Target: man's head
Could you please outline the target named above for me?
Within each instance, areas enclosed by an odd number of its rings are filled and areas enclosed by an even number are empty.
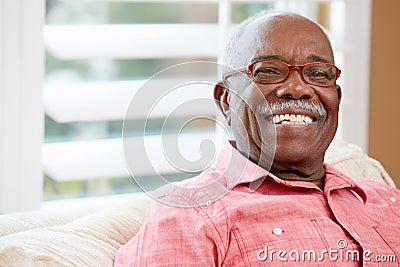
[[[272,151],[263,151],[262,143],[268,143],[268,138],[261,127],[272,128],[276,129],[276,150],[271,172],[278,175],[282,172],[283,178],[297,180],[303,177],[310,181],[323,172],[322,162],[325,152],[336,132],[338,121],[338,111],[341,95],[340,87],[336,85],[336,79],[341,72],[334,66],[334,58],[331,45],[324,31],[315,23],[301,16],[293,14],[269,14],[259,16],[244,23],[234,35],[233,42],[228,46],[225,61],[233,68],[243,67],[260,60],[275,60],[256,63],[242,73],[236,72],[224,81],[216,85],[214,94],[232,129],[236,142],[237,149],[257,163],[262,154],[267,154]],[[290,68],[290,66],[309,64],[304,67]],[[260,97],[270,105],[263,105],[260,101]]]

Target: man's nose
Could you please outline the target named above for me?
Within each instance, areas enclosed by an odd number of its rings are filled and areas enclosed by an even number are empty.
[[[283,86],[277,89],[276,92],[276,96],[280,98],[297,99],[309,99],[313,97],[315,93],[312,87],[308,84],[304,82],[298,70],[296,69],[292,69],[291,73],[290,73],[288,78],[283,82]]]

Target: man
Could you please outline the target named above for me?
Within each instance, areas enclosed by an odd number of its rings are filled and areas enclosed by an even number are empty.
[[[353,180],[323,162],[325,153],[336,132],[341,89],[336,83],[341,71],[335,66],[331,44],[322,29],[312,21],[295,14],[262,14],[246,21],[240,25],[227,49],[226,62],[234,71],[226,70],[222,81],[216,85],[214,95],[233,132],[234,140],[223,149],[216,163],[217,170],[209,170],[202,173],[190,186],[202,185],[216,182],[230,192],[201,204],[197,195],[181,195],[192,207],[181,208],[159,203],[151,209],[143,226],[137,235],[117,252],[115,265],[150,266],[369,266],[398,266],[400,258],[400,192],[388,186],[367,180]],[[211,192],[200,192],[205,196]]]

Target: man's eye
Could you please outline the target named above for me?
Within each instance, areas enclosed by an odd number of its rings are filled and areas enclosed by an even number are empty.
[[[279,70],[272,68],[262,68],[255,70],[255,71],[254,75],[257,76],[257,75],[262,76],[268,76],[266,75],[270,76],[281,75],[281,72]]]
[[[310,75],[308,76],[316,78],[318,77],[325,78],[328,76],[327,73],[321,70],[314,70],[308,74]]]

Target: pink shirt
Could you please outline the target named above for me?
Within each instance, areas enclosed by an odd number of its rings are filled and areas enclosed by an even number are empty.
[[[230,192],[216,201],[206,201],[204,205],[195,205],[190,208],[181,208],[158,203],[150,209],[146,221],[136,236],[118,250],[115,260],[115,266],[286,266],[400,266],[400,191],[383,184],[364,179],[351,179],[329,165],[324,164],[326,174],[324,192],[312,183],[296,181],[292,182],[282,180],[248,160],[228,143],[220,154],[216,164],[216,170],[208,170],[185,186],[194,186],[211,183],[217,179]],[[263,181],[255,191],[248,190],[251,181]],[[198,203],[197,194],[189,197],[189,203]],[[209,192],[202,192],[201,202]]]

